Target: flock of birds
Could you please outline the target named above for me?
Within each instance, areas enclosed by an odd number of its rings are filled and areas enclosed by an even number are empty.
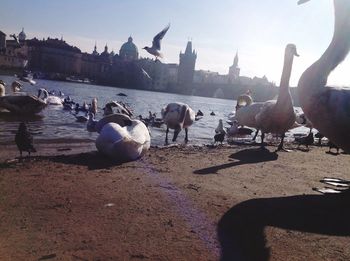
[[[334,0],[334,10],[335,18],[334,33],[331,43],[323,55],[302,74],[298,84],[298,94],[304,114],[297,117],[293,107],[293,103],[289,88],[289,82],[294,58],[298,56],[295,44],[288,44],[285,49],[284,61],[278,96],[277,100],[272,100],[264,102],[254,102],[249,92],[238,97],[235,115],[232,119],[232,125],[228,130],[224,129],[222,120],[220,120],[214,138],[215,142],[223,142],[226,135],[252,135],[252,128],[256,129],[254,141],[259,131],[261,132],[261,147],[265,146],[264,140],[267,133],[278,135],[281,139],[276,151],[284,150],[284,143],[285,133],[300,123],[310,128],[310,132],[307,136],[295,138],[298,143],[307,147],[314,143],[314,136],[311,130],[315,127],[319,132],[317,138],[321,140],[323,136],[328,137],[330,148],[342,149],[346,152],[350,153],[350,89],[326,87],[327,77],[346,57],[350,49],[350,2],[346,0]],[[123,157],[129,161],[141,157],[150,146],[150,138],[149,131],[142,117],[134,118],[130,109],[124,104],[113,102],[108,103],[104,108],[104,117],[98,121],[93,116],[97,114],[92,107],[98,108],[94,100],[87,113],[87,130],[100,133],[96,141],[96,148],[103,153],[113,158]],[[188,142],[188,128],[199,118],[188,104],[177,102],[169,104],[162,109],[160,122],[166,125],[165,143],[167,144],[169,129],[174,129],[172,141],[176,141],[178,135],[183,128],[185,132],[185,142]],[[35,152],[32,141],[25,124],[21,123],[16,138],[16,142],[20,151]],[[168,30],[170,24],[155,36],[151,47],[143,48],[157,58],[162,56],[160,52],[160,42]],[[50,94],[41,89],[44,96],[43,100],[38,97],[32,97],[32,102],[40,103],[40,106],[45,106],[50,99]],[[0,99],[0,106],[15,111],[11,106],[3,106],[7,103],[1,99],[5,97],[0,83],[0,90],[2,95]],[[300,0],[298,4],[302,4],[310,0]],[[113,108],[117,108],[117,113],[113,113]]]

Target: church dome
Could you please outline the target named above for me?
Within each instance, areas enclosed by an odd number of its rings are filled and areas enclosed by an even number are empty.
[[[127,39],[129,40],[121,46],[119,53],[120,57],[124,60],[134,60],[138,59],[138,50],[137,46],[133,43],[133,39],[131,36]]]
[[[24,28],[21,29],[23,30],[19,33],[18,37],[19,41],[24,41],[26,38],[26,34],[24,32]]]

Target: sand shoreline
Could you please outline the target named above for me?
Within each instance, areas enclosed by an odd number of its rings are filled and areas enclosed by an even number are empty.
[[[234,255],[262,259],[269,249],[270,260],[349,260],[350,229],[348,224],[349,212],[343,205],[348,202],[340,198],[329,198],[314,192],[311,188],[324,186],[318,181],[325,176],[340,177],[350,180],[348,155],[341,154],[336,156],[325,153],[329,149],[324,147],[312,147],[310,152],[295,150],[289,153],[273,153],[275,147],[270,146],[264,151],[254,146],[176,146],[152,149],[140,160],[121,164],[113,164],[97,153],[93,142],[73,143],[37,143],[39,155],[21,162],[7,161],[19,155],[14,145],[1,146],[0,164],[0,260],[103,260],[219,260],[221,250],[226,260],[231,260]],[[286,144],[290,148],[296,148],[294,144]]]

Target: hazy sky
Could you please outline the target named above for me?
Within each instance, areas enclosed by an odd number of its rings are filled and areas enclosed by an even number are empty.
[[[246,0],[242,1],[232,0],[211,1],[207,0],[106,0],[1,0],[0,19],[0,29],[7,34],[20,31],[23,26],[28,37],[62,37],[70,44],[75,45],[83,51],[92,52],[96,40],[99,53],[107,43],[110,51],[119,52],[120,46],[131,34],[142,58],[149,55],[141,48],[152,43],[152,38],[170,22],[171,26],[162,43],[162,51],[165,55],[164,62],[179,63],[179,51],[184,50],[188,39],[192,39],[193,45],[198,53],[196,69],[216,71],[222,74],[227,74],[237,49],[239,54],[239,64],[242,75],[251,77],[267,75],[268,79],[279,83],[282,68],[284,47],[289,43],[296,44],[300,57],[295,59],[291,82],[292,87],[296,85],[302,72],[322,54],[330,42],[333,31],[333,11],[332,0],[314,0],[298,7],[297,0]],[[330,85],[350,86],[350,58],[336,69],[329,79]]]

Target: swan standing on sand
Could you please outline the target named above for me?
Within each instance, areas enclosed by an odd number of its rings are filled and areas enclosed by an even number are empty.
[[[335,144],[347,152],[350,152],[350,90],[346,89],[326,87],[327,79],[329,75],[346,57],[350,49],[350,0],[334,0],[334,18],[335,18],[333,39],[330,44],[322,56],[303,73],[298,84],[298,93],[301,106],[307,118],[312,122],[313,126]],[[297,3],[301,4],[310,0],[302,0]]]
[[[263,142],[265,133],[281,134],[281,141],[279,145],[277,150],[283,150],[283,143],[286,132],[294,125],[296,117],[294,112],[293,103],[289,89],[289,82],[291,75],[292,68],[294,56],[299,56],[297,53],[296,46],[293,44],[288,44],[285,49],[284,64],[282,73],[277,101],[269,101],[265,102],[259,113],[256,115],[256,119],[257,127],[262,131],[261,140],[261,147],[265,146]]]
[[[146,151],[150,148],[150,137],[149,132],[147,128],[144,123],[139,120],[134,119],[130,119],[128,116],[120,114],[122,118],[119,122],[120,124],[113,122],[108,122],[101,127],[100,134],[96,140],[95,144],[98,151],[113,159],[117,161],[126,161],[135,160],[139,158],[144,155]]]
[[[188,128],[192,125],[195,120],[195,112],[186,104],[177,102],[175,103],[170,103],[165,107],[163,108],[161,112],[164,123],[167,125],[165,143],[168,144],[168,136],[169,128],[174,130],[174,135],[172,141],[176,141],[178,135],[182,129],[185,129],[185,142],[188,142]]]

